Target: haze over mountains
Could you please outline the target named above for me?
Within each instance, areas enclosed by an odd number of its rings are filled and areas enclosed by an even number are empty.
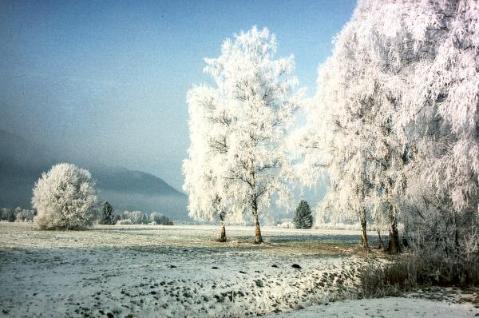
[[[185,195],[172,187],[159,177],[140,171],[135,171],[124,168],[90,164],[79,166],[89,169],[97,184],[99,200],[108,200],[118,212],[125,210],[141,210],[147,212],[157,211],[175,220],[183,221],[188,219],[186,209],[187,199]],[[31,205],[32,187],[43,171],[47,171],[54,164],[63,160],[48,150],[32,144],[19,136],[0,129],[0,207],[13,207],[20,206],[28,209]]]

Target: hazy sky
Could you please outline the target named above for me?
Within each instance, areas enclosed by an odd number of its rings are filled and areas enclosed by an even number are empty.
[[[330,53],[332,39],[350,17],[356,0],[310,0],[204,1],[200,0],[144,1],[34,1],[0,0],[0,128],[20,135],[40,145],[47,145],[63,158],[76,161],[122,166],[154,173],[180,190],[182,184],[181,161],[185,158],[188,145],[186,91],[194,84],[200,84],[208,79],[203,73],[203,57],[218,57],[222,40],[242,30],[247,30],[254,25],[268,27],[277,37],[279,44],[279,56],[295,55],[299,84],[308,87],[309,94],[314,93],[317,67]]]

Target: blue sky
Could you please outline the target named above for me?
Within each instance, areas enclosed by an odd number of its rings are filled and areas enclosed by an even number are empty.
[[[0,0],[0,128],[20,135],[40,145],[46,145],[65,159],[80,162],[89,162],[120,166],[154,173],[179,189],[182,185],[181,162],[186,155],[188,143],[186,92],[193,85],[207,81],[207,77],[202,73],[204,57],[218,57],[221,43],[224,39],[253,26],[268,27],[277,37],[279,44],[278,56],[295,55],[298,76],[301,86],[307,86],[309,95],[314,93],[317,68],[330,54],[332,39],[349,19],[355,6],[356,0],[311,0],[203,1],[199,0],[183,1],[13,1]]]

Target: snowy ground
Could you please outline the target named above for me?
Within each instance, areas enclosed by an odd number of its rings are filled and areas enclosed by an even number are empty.
[[[347,300],[334,303],[312,306],[305,309],[294,312],[294,318],[315,318],[319,317],[330,318],[336,317],[341,318],[347,318],[351,317],[356,318],[384,317],[391,318],[419,317],[426,318],[462,318],[479,316],[479,310],[470,303],[466,303],[460,304],[435,300],[401,297],[391,297],[389,298],[355,300]],[[290,312],[265,316],[265,318],[282,318],[291,317]]]
[[[349,231],[302,230],[265,228],[263,232],[267,244],[251,245],[253,228],[243,227],[230,227],[226,229],[230,240],[227,244],[213,242],[216,227],[206,226],[100,226],[88,231],[72,232],[37,231],[31,224],[0,223],[0,316],[25,317],[95,317],[104,315],[110,317],[238,317],[287,312],[342,298],[348,298],[357,283],[356,274],[364,259],[355,255],[358,233]]]

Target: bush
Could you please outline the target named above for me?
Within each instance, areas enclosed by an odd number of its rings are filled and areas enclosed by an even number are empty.
[[[440,210],[433,207],[428,209],[423,209],[420,218],[410,219],[408,223],[406,235],[408,244],[413,254],[409,261],[414,261],[416,268],[418,284],[457,285],[464,285],[479,284],[479,240],[479,222],[476,211],[469,211],[462,213],[449,209]]]
[[[158,212],[152,212],[150,215],[150,221],[155,224],[162,225],[173,225],[173,222],[167,217]]]
[[[296,210],[293,222],[298,229],[308,229],[312,227],[313,223],[313,217],[309,205],[306,200],[301,200]]]
[[[370,264],[361,271],[359,276],[361,284],[360,296],[367,298],[390,296],[398,296],[403,291],[410,289],[417,285],[416,272],[415,267],[410,267],[412,264],[406,261],[398,261],[390,264]]]
[[[363,269],[360,274],[361,288],[361,297],[373,297],[394,296],[398,295],[403,291],[407,291],[418,286],[429,286],[433,285],[444,286],[461,286],[463,287],[479,285],[479,257],[476,255],[468,259],[464,259],[449,257],[439,257],[439,254],[429,253],[425,252],[421,254],[415,254],[405,255],[390,264],[377,265],[370,265]]]
[[[142,211],[124,211],[122,217],[122,219],[128,219],[130,220],[132,224],[147,224],[148,222],[148,218],[146,214]]]
[[[278,226],[276,227],[290,229],[296,228],[295,224],[292,222],[288,220],[284,220],[276,225]]]
[[[33,222],[35,214],[35,211],[33,210],[22,209],[17,213],[16,214],[16,221],[19,222]]]
[[[52,167],[48,173],[43,173],[41,177],[36,183],[33,190],[32,205],[38,211],[35,220],[41,229],[56,229],[75,230],[82,229],[92,224],[94,217],[94,209],[96,202],[96,197],[94,185],[90,174],[87,170],[79,168],[72,164],[62,163]]]
[[[13,222],[17,219],[16,218],[15,209],[6,208],[2,208],[0,212],[0,220],[4,221]]]
[[[173,222],[167,217],[158,212],[153,212],[149,215],[142,211],[124,211],[120,217],[117,223],[118,224],[154,224],[169,225],[173,225]]]

